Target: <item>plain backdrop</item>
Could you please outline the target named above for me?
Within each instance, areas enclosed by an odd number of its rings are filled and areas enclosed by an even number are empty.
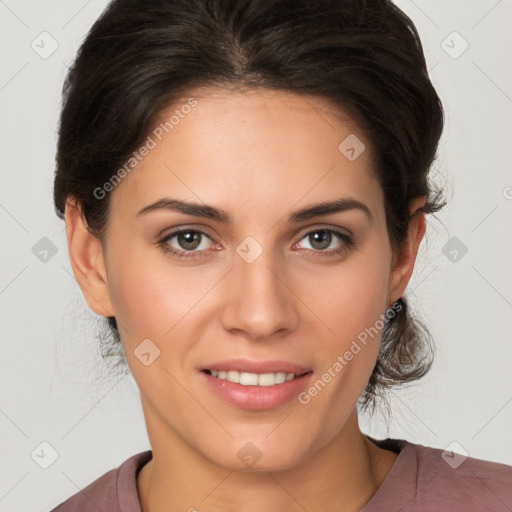
[[[0,203],[1,247],[0,257],[1,371],[0,429],[1,443],[0,511],[5,512],[47,511],[135,453],[150,449],[136,386],[131,375],[119,375],[102,360],[96,336],[98,325],[81,296],[69,264],[63,222],[54,215],[52,193],[56,136],[62,81],[80,43],[107,3],[103,0],[24,0],[0,0],[0,108],[1,174]],[[388,426],[380,416],[360,418],[363,430],[377,437],[396,437],[443,449],[450,446],[457,452],[512,465],[512,264],[512,153],[512,4],[510,0],[400,0],[399,6],[413,19],[422,37],[430,74],[446,110],[446,124],[434,173],[445,184],[449,204],[436,218],[430,218],[408,294],[409,298],[428,323],[438,348],[435,363],[428,377],[391,396],[393,415]]]

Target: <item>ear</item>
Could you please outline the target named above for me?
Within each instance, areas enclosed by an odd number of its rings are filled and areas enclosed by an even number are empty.
[[[80,287],[86,301],[91,310],[101,316],[114,316],[109,292],[107,275],[102,245],[98,239],[90,231],[83,216],[78,203],[74,198],[68,198],[65,207],[65,222],[69,256],[74,275]]]
[[[420,196],[412,199],[409,204],[409,211],[410,217],[407,238],[403,241],[399,250],[394,256],[389,279],[388,292],[388,308],[404,294],[407,285],[412,275],[419,246],[425,232],[425,215],[422,209],[426,202],[426,196]]]

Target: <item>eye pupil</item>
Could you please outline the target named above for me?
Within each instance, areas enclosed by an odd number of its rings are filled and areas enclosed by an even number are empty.
[[[177,234],[177,239],[180,246],[184,249],[192,250],[197,248],[200,244],[200,238],[201,234],[196,232],[190,231],[185,232]]]
[[[321,231],[317,231],[309,235],[310,242],[312,246],[316,249],[321,250],[326,248],[330,245],[332,238],[332,233],[327,231],[323,230]],[[315,244],[319,244],[321,246],[316,246]]]

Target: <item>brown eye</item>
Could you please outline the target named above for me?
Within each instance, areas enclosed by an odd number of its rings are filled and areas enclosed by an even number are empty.
[[[332,233],[326,230],[312,232],[308,235],[308,239],[313,248],[319,250],[324,250],[328,248],[331,243],[332,239]]]
[[[200,244],[201,240],[203,236],[201,233],[193,231],[184,231],[175,236],[180,247],[185,250],[192,250],[197,249]]]
[[[207,251],[212,248],[213,242],[207,234],[199,230],[187,229],[173,232],[165,236],[158,244],[165,253],[170,253],[178,259],[205,257],[208,253]]]
[[[316,229],[305,234],[299,242],[294,245],[294,248],[304,249],[309,254],[315,257],[326,257],[338,255],[338,256],[342,255],[353,246],[353,241],[351,237],[335,229]]]

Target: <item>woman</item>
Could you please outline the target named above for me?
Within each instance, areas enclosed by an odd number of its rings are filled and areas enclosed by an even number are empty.
[[[139,388],[151,449],[132,457],[53,510],[60,512],[75,510],[165,511],[273,510],[346,511],[508,510],[512,505],[512,467],[443,452],[404,440],[375,440],[359,430],[357,406],[371,409],[386,388],[423,377],[432,363],[429,333],[410,315],[404,296],[425,229],[425,214],[438,211],[445,203],[427,179],[444,123],[441,103],[428,77],[421,43],[413,23],[390,2],[383,0],[260,1],[240,0],[113,1],[89,33],[66,80],[58,146],[54,204],[65,221],[71,265],[90,309],[108,319],[116,344],[121,342],[129,368]]]

